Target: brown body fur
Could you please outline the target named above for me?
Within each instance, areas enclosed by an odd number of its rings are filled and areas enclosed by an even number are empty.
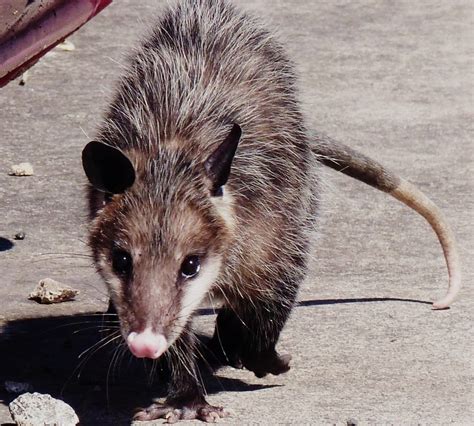
[[[185,305],[190,301],[191,284],[178,285],[174,275],[184,254],[203,252],[217,273],[207,291],[191,302],[194,309],[207,293],[221,296],[224,306],[219,316],[213,348],[223,362],[244,365],[260,376],[270,372],[277,374],[288,369],[288,359],[279,357],[275,351],[276,342],[294,304],[299,283],[304,276],[309,241],[314,227],[318,189],[315,162],[296,98],[292,68],[281,47],[268,32],[224,1],[188,0],[167,13],[150,36],[134,54],[98,133],[98,141],[119,149],[130,161],[135,171],[135,183],[122,194],[108,195],[91,186],[89,190],[91,224],[90,243],[98,269],[106,281],[119,316],[124,337],[132,330],[140,330],[153,323],[153,331],[165,334],[175,347],[194,345],[189,324],[192,309]],[[238,123],[243,132],[223,197],[209,197],[210,182],[203,172],[202,164],[225,137],[231,123]],[[175,409],[184,398],[188,405],[206,407],[198,384],[184,373],[172,378],[167,404]],[[133,276],[127,283],[117,277],[111,266],[114,246],[130,252],[133,258]],[[185,368],[194,371],[192,352]],[[159,416],[155,413],[141,415],[144,419]],[[227,342],[217,334],[228,335],[233,338]],[[196,396],[185,396],[189,387]],[[207,416],[196,412],[198,419]]]
[[[131,159],[137,173],[136,183],[126,195],[119,196],[93,220],[91,246],[95,251],[107,244],[103,238],[105,229],[111,240],[122,232],[145,245],[152,243],[154,253],[164,253],[168,250],[176,251],[176,235],[187,236],[184,228],[193,216],[183,214],[191,201],[197,213],[194,217],[212,215],[206,222],[212,224],[214,234],[224,238],[218,215],[202,198],[203,182],[192,171],[224,136],[222,123],[236,121],[243,128],[243,134],[226,189],[232,197],[232,219],[235,223],[221,276],[217,287],[226,291],[226,298],[237,304],[243,298],[252,300],[271,294],[283,274],[304,275],[301,266],[315,218],[318,185],[314,168],[315,160],[310,148],[295,95],[294,80],[291,68],[280,47],[267,32],[247,24],[250,18],[239,14],[223,2],[201,1],[192,6],[183,5],[175,15],[168,14],[151,37],[135,55],[99,132],[98,140],[119,148]],[[227,31],[204,33],[200,28],[208,18],[217,28],[227,24]],[[96,215],[101,198],[92,187],[90,193],[92,217]],[[138,303],[147,294],[141,293],[134,303]],[[196,27],[191,26],[188,20],[196,20]],[[190,31],[195,31],[193,45]],[[150,234],[152,228],[161,235]]]

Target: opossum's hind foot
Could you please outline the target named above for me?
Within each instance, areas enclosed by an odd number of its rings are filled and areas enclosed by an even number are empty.
[[[277,375],[285,373],[290,370],[291,355],[287,354],[281,355],[277,353],[274,349],[263,352],[249,353],[245,355],[240,355],[240,349],[235,347],[228,347],[224,349],[221,341],[217,341],[216,339],[212,339],[205,348],[207,365],[211,367],[214,371],[223,366],[230,366],[237,369],[245,368],[250,371],[254,372],[257,377],[261,378],[269,374]]]
[[[205,402],[197,404],[183,405],[168,403],[161,403],[155,402],[147,408],[141,408],[136,411],[133,420],[136,421],[151,421],[159,419],[165,419],[165,423],[175,423],[181,420],[200,420],[209,423],[215,423],[220,419],[230,416],[230,412],[221,407],[212,406]]]
[[[291,355],[288,354],[280,355],[275,350],[258,354],[244,358],[243,363],[244,367],[253,372],[259,379],[269,374],[277,375],[285,373],[290,370]]]

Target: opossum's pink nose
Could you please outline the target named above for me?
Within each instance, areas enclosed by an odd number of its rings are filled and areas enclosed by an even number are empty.
[[[127,343],[133,355],[139,358],[146,358],[157,359],[166,351],[168,344],[164,335],[155,333],[149,328],[139,333],[133,332],[130,333],[127,338]]]

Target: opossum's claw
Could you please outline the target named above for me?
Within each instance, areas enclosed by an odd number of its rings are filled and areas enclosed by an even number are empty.
[[[155,403],[146,408],[142,408],[138,409],[133,418],[134,421],[151,421],[159,419],[165,419],[165,422],[170,424],[178,422],[180,420],[200,420],[209,423],[215,423],[220,419],[232,415],[229,411],[223,409],[223,407],[212,406],[205,402],[200,404],[180,405],[180,406],[164,402],[166,403]]]
[[[244,367],[251,371],[253,371],[257,378],[261,378],[269,374],[278,375],[286,372],[290,370],[291,355],[288,354],[280,355],[274,350],[268,352],[256,354],[243,360]]]

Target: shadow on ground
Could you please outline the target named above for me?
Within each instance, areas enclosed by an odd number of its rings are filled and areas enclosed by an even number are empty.
[[[14,246],[13,242],[6,238],[0,237],[0,252],[10,250]]]
[[[2,329],[0,335],[0,351],[2,358],[0,365],[0,377],[4,380],[29,383],[36,392],[47,393],[64,400],[73,407],[81,420],[81,425],[113,425],[128,424],[135,408],[150,404],[150,395],[157,397],[165,397],[167,370],[162,366],[133,358],[121,343],[115,314],[96,314],[49,318],[26,319],[8,322]],[[277,386],[249,384],[237,379],[213,376],[209,369],[202,368],[203,380],[208,394],[215,394],[223,391],[246,392]],[[431,302],[409,299],[387,298],[355,298],[347,299],[308,300],[299,302],[298,308],[339,304],[377,302],[409,302],[427,304]],[[7,404],[17,396],[1,390],[0,399]],[[201,309],[199,315],[214,315],[213,309]],[[200,336],[202,341],[207,336]]]
[[[0,352],[2,359],[0,366],[0,376],[4,381],[25,382],[30,384],[35,392],[48,393],[65,401],[73,407],[81,420],[81,425],[107,425],[130,424],[130,418],[137,407],[150,405],[150,395],[159,398],[165,396],[166,389],[165,385],[168,373],[164,367],[150,362],[133,358],[124,346],[116,343],[122,341],[116,330],[115,320],[108,315],[98,314],[67,317],[45,318],[20,320],[7,323],[0,335]],[[250,385],[240,380],[213,376],[209,369],[202,367],[201,372],[208,395],[224,391],[242,392],[274,387],[274,385]],[[0,393],[0,401],[9,404],[17,395],[7,393],[2,389]],[[204,309],[203,315],[211,314]]]

